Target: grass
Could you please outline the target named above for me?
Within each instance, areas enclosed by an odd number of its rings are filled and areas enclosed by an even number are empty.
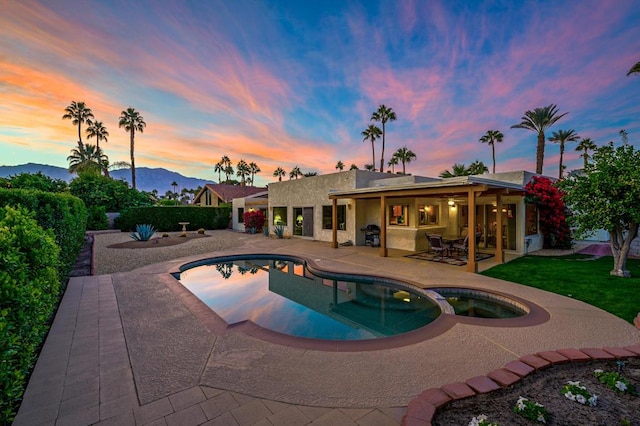
[[[623,278],[612,276],[608,273],[613,269],[613,258],[609,256],[596,259],[587,255],[570,255],[555,257],[531,256],[522,257],[505,264],[499,265],[481,273],[484,275],[522,284],[580,300],[609,312],[631,323],[640,310],[640,259],[627,259],[627,269],[631,272],[632,278]]]

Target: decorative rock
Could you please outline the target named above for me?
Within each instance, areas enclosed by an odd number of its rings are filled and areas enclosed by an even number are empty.
[[[513,361],[504,365],[503,368],[514,373],[520,377],[524,377],[536,370],[534,368],[520,361]]]
[[[499,369],[491,372],[487,375],[488,377],[503,387],[507,387],[519,381],[521,377],[505,369]]]
[[[452,400],[456,400],[470,397],[476,394],[473,389],[464,383],[458,382],[456,383],[452,383],[444,385],[440,389],[444,391],[448,395],[450,396]]]
[[[566,357],[572,361],[576,362],[577,361],[589,361],[591,358],[586,354],[574,348],[564,348],[566,349],[561,349],[557,350],[557,352]]]
[[[543,358],[533,354],[529,354],[520,358],[520,362],[521,361],[529,365],[537,370],[550,366],[551,362]]]

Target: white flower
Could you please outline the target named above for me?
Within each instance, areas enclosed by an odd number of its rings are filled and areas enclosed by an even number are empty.
[[[603,373],[603,370],[601,369],[596,369],[595,371],[594,369],[594,374],[597,374],[595,375]]]
[[[576,386],[580,386],[580,382],[578,381],[568,381],[567,384],[571,386],[571,385]]]
[[[542,415],[544,414],[539,414],[539,415],[537,419],[537,420],[539,423],[543,423],[546,424],[546,421],[544,416]]]
[[[595,395],[593,395],[588,401],[590,406],[596,406],[598,397]]]
[[[586,403],[586,399],[582,394],[581,396],[580,394],[576,396],[575,400],[581,404],[585,404]]]
[[[524,411],[526,407],[525,406],[525,401],[527,401],[527,399],[521,396],[520,396],[518,400],[517,401],[516,406],[519,411]]]
[[[623,392],[627,390],[627,385],[626,387],[625,383],[624,383],[620,381],[616,381],[615,387],[619,390]]]
[[[573,395],[571,391],[567,391],[569,392],[565,393],[565,397],[570,400],[575,401],[576,399],[575,395]]]
[[[479,418],[473,417],[469,423],[468,426],[479,426],[480,424],[480,423],[478,419]]]

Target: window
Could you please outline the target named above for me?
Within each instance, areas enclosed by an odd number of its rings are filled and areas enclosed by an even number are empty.
[[[418,205],[418,216],[419,226],[428,225],[435,225],[439,224],[439,205]]]
[[[332,206],[322,206],[322,229],[332,229]],[[346,230],[346,205],[337,205],[337,230]]]
[[[287,207],[274,207],[273,210],[273,224],[276,225],[281,225],[286,226],[287,224]]]
[[[244,208],[238,208],[238,223],[244,223]]]
[[[408,226],[408,219],[407,215],[408,209],[408,205],[391,205],[389,209],[389,225],[395,225]]]
[[[532,204],[526,204],[526,235],[534,235],[538,233],[537,206]]]

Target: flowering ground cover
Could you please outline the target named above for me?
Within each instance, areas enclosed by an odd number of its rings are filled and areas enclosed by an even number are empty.
[[[636,426],[640,425],[640,397],[629,389],[640,387],[640,358],[625,360],[619,375],[610,373],[617,373],[619,367],[616,361],[604,361],[564,364],[536,372],[511,387],[451,403],[439,411],[432,424],[437,425],[467,425],[471,424],[523,425],[543,424],[524,417],[523,412],[549,413],[544,419],[544,425],[607,425]],[[585,398],[585,404],[581,403],[578,394]],[[600,380],[603,375],[614,379]]]

